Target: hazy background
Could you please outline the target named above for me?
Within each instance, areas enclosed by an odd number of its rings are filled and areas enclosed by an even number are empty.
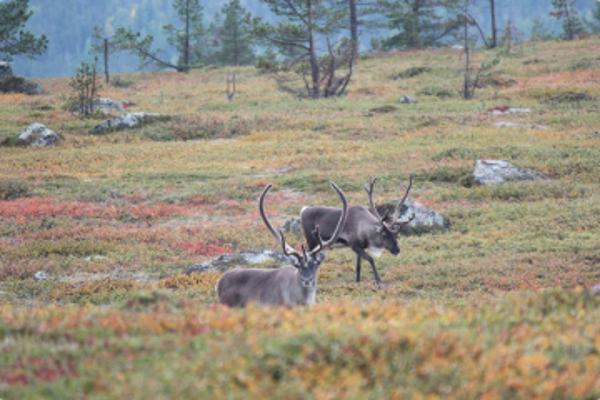
[[[34,13],[25,28],[36,35],[45,34],[49,40],[48,50],[44,55],[33,60],[17,56],[11,66],[16,74],[32,77],[49,77],[72,76],[81,61],[92,62],[94,58],[89,53],[94,25],[104,26],[108,33],[119,27],[127,27],[155,37],[155,47],[167,50],[164,54],[168,57],[176,58],[173,49],[167,44],[161,28],[164,24],[173,23],[178,24],[171,2],[163,0],[109,0],[101,1],[79,0],[31,0],[29,6]],[[506,0],[496,0],[498,33],[501,36],[508,19],[526,39],[530,35],[534,20],[539,20],[546,31],[553,34],[560,30],[561,22],[549,16],[552,0],[522,0],[517,2]],[[133,72],[138,70],[137,58],[123,54],[112,56],[110,70],[114,73]],[[261,16],[268,20],[274,19],[265,5],[258,0],[242,0],[243,6],[255,16]],[[475,15],[484,29],[489,33],[489,0],[480,0]],[[213,17],[215,12],[219,12],[227,0],[202,1],[206,25]],[[390,36],[393,31],[382,30],[375,32],[361,32],[361,51],[370,50],[370,37],[375,36]],[[595,4],[595,0],[578,0],[579,17],[591,21],[591,12]]]

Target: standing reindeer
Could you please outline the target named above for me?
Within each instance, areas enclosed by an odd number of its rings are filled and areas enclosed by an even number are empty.
[[[323,239],[333,243],[332,248],[349,247],[356,255],[356,281],[360,283],[361,260],[365,259],[370,263],[376,283],[381,287],[382,282],[376,269],[373,258],[365,251],[368,250],[377,258],[385,249],[395,256],[401,252],[397,237],[402,227],[409,223],[414,218],[414,214],[408,221],[398,222],[400,212],[412,186],[412,176],[403,198],[395,207],[390,223],[386,222],[387,213],[381,216],[373,203],[373,188],[378,179],[369,179],[369,187],[364,186],[369,198],[370,209],[360,206],[353,206],[348,209],[348,215],[346,223],[336,240],[332,241],[335,225],[335,221],[339,221],[341,209],[322,206],[309,206],[303,207],[300,213],[300,222],[310,250],[319,245],[318,241],[311,234],[318,226]]]
[[[289,306],[302,305],[311,305],[315,303],[318,269],[326,255],[320,251],[334,243],[345,224],[348,214],[348,208],[346,199],[343,193],[335,184],[331,183],[332,188],[336,191],[342,200],[343,206],[338,216],[338,221],[328,241],[323,242],[319,232],[319,227],[315,226],[311,237],[314,243],[311,250],[307,252],[306,247],[302,244],[302,253],[287,244],[282,231],[278,234],[268,220],[264,211],[264,198],[273,185],[267,185],[260,197],[259,208],[262,219],[274,238],[278,241],[286,255],[292,257],[292,264],[275,269],[236,269],[226,272],[219,280],[216,287],[219,301],[225,305],[243,307],[252,302],[264,305],[285,305]]]

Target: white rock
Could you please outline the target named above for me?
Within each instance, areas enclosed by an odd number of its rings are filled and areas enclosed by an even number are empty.
[[[543,180],[550,179],[548,176],[540,172],[521,168],[503,160],[477,160],[475,164],[474,177],[475,181],[480,184],[497,184],[512,181],[535,180]]]
[[[28,127],[19,133],[17,137],[17,141],[19,145],[46,146],[50,146],[55,144],[55,143],[64,139],[61,135],[47,128],[43,125],[37,122],[32,124]]]

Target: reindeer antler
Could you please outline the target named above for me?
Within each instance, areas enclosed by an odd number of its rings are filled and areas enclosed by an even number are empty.
[[[294,256],[301,260],[303,255],[286,243],[284,236],[281,230],[278,235],[276,231],[269,222],[264,210],[264,199],[266,195],[273,185],[268,183],[260,197],[259,202],[259,210],[263,221],[273,236],[283,248],[284,254]]]
[[[309,255],[313,256],[335,242],[340,234],[348,216],[348,206],[345,196],[339,187],[333,183],[331,183],[331,187],[337,192],[341,199],[343,204],[342,213],[335,230],[329,241],[323,242],[318,230],[320,228],[316,227],[315,232],[318,241],[318,245],[308,253],[304,245],[302,247],[302,254],[286,243],[284,235],[281,229],[278,234],[269,221],[264,210],[264,199],[266,195],[272,187],[272,184],[268,184],[263,191],[259,200],[259,210],[264,223],[273,236],[278,242],[282,246],[284,254],[296,257],[299,261],[306,260]]]
[[[387,210],[386,213],[382,218],[377,209],[374,205],[373,198],[374,184],[379,180],[379,176],[374,178],[369,177],[369,187],[365,183],[364,188],[368,195],[371,213],[382,223],[387,215]]]
[[[404,186],[406,189],[405,193],[401,201],[398,202],[395,208],[392,218],[392,223],[390,226],[392,231],[397,232],[404,226],[409,223],[415,218],[414,214],[410,217],[408,221],[400,222],[396,222],[400,216],[402,206],[406,200],[409,193],[412,187],[413,179],[412,175],[409,175],[409,183],[408,187]]]
[[[348,206],[346,198],[344,194],[341,190],[335,183],[331,182],[331,186],[338,194],[343,203],[342,212],[336,228],[334,232],[328,241],[323,242],[321,237],[319,233],[319,226],[316,227],[314,233],[316,235],[318,242],[317,246],[312,250],[309,253],[311,256],[316,254],[321,251],[325,248],[335,243],[341,232],[346,222],[348,214]]]

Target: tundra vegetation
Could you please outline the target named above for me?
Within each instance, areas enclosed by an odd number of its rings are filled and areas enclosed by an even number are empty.
[[[0,397],[9,399],[122,398],[254,398],[262,397],[311,398],[600,398],[600,301],[583,289],[600,282],[600,181],[598,37],[573,41],[521,43],[505,57],[470,101],[459,98],[463,77],[462,51],[445,49],[364,55],[357,63],[346,96],[300,102],[252,67],[199,69],[183,75],[175,72],[145,73],[118,77],[131,84],[104,86],[102,96],[132,101],[141,110],[178,116],[137,129],[92,137],[88,132],[100,121],[76,118],[59,105],[69,89],[69,78],[43,80],[47,96],[0,95],[0,256]],[[223,253],[264,248],[277,249],[259,214],[257,199],[267,182],[276,185],[269,197],[269,219],[276,228],[307,204],[340,206],[327,183],[335,181],[352,204],[368,205],[363,186],[370,176],[378,176],[377,199],[393,199],[412,173],[414,184],[409,196],[439,211],[450,221],[449,229],[401,238],[403,252],[397,257],[383,252],[376,265],[385,286],[379,290],[368,273],[355,283],[354,254],[350,249],[330,251],[320,267],[317,303],[314,307],[235,309],[216,304],[215,285],[221,273],[183,274],[190,265]],[[476,159],[501,159],[551,176],[552,180],[474,186],[472,170]],[[36,120],[67,138],[54,148],[12,147],[15,135]],[[236,72],[236,98],[226,99],[225,77]],[[496,107],[531,108],[531,113],[497,114],[487,110]],[[474,61],[503,54],[500,48],[474,51]],[[499,121],[519,122],[534,129],[496,128]],[[395,104],[398,96],[416,95],[418,104]],[[289,243],[303,243],[300,235],[285,234]],[[393,79],[422,67],[419,75]],[[371,112],[388,105],[389,112]]]

